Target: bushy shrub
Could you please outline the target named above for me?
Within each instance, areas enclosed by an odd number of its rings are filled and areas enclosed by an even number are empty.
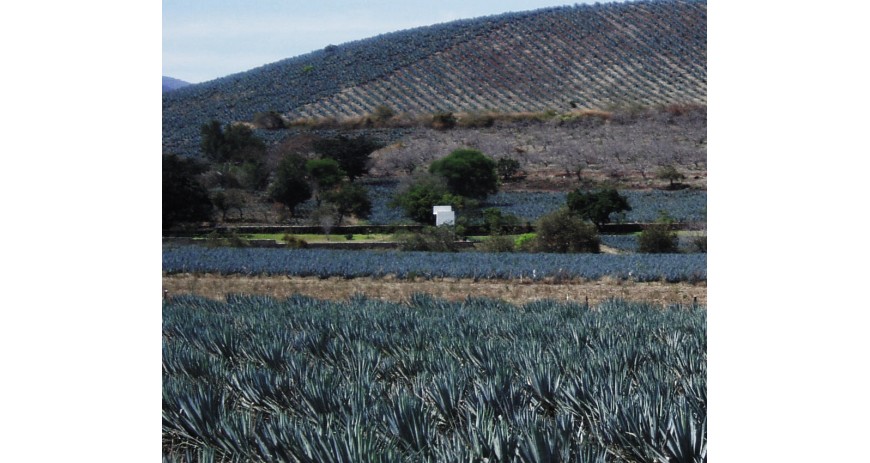
[[[515,249],[515,240],[511,237],[503,235],[498,235],[496,236],[492,236],[481,242],[479,246],[480,250],[487,252],[513,252]]]
[[[565,207],[541,218],[537,226],[537,236],[535,240],[535,250],[542,252],[573,253],[600,253],[600,240],[595,225],[582,219]]]
[[[679,241],[677,234],[671,230],[668,224],[664,223],[658,223],[647,227],[638,236],[638,244],[637,248],[639,253],[677,253]]]
[[[704,235],[699,235],[692,237],[691,242],[691,250],[695,252],[706,253],[707,251],[707,238],[706,234],[702,234]]]
[[[238,235],[238,233],[234,230],[230,230],[216,229],[208,234],[206,237],[206,246],[211,247],[247,247],[251,244],[247,240]]]
[[[536,237],[536,233],[525,233],[515,238],[514,243],[514,249],[524,252],[531,252],[534,250],[534,246]]]
[[[287,233],[281,238],[287,248],[296,249],[307,248],[308,244],[305,240],[299,238],[288,233]]]
[[[273,130],[281,129],[285,128],[285,121],[276,111],[270,111],[258,113],[253,117],[253,122],[255,126],[262,129]]]
[[[498,191],[498,180],[495,161],[477,149],[464,148],[455,150],[445,157],[435,161],[431,164],[429,169],[430,173],[441,176],[446,179],[447,185],[451,193],[470,198],[482,199]]]
[[[450,129],[456,126],[457,120],[453,113],[449,112],[441,112],[433,115],[432,120],[431,126],[438,130],[443,130]]]
[[[457,252],[460,248],[457,243],[457,233],[455,227],[445,226],[438,227],[424,227],[420,232],[400,232],[395,237],[400,249],[404,251],[452,252]]]

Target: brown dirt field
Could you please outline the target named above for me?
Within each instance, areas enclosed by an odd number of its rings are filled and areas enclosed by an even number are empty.
[[[450,279],[409,281],[389,278],[378,279],[368,278],[343,279],[339,278],[321,279],[314,277],[260,276],[224,276],[208,274],[176,274],[163,276],[163,288],[168,291],[169,296],[180,294],[194,294],[209,298],[222,300],[229,293],[267,295],[283,299],[294,294],[302,294],[320,299],[345,300],[356,294],[364,294],[370,298],[399,302],[406,301],[413,293],[426,293],[449,300],[464,300],[469,296],[499,299],[518,304],[540,299],[567,300],[585,302],[586,297],[591,305],[612,298],[663,304],[692,304],[695,297],[699,305],[706,305],[707,286],[705,281],[697,284],[677,283],[620,281],[611,279],[592,281],[571,280],[557,283],[552,281],[533,282],[529,280],[490,280]]]

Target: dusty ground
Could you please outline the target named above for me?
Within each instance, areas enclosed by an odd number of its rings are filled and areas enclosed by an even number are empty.
[[[356,294],[364,294],[370,298],[400,302],[407,300],[412,294],[422,292],[450,300],[463,300],[469,296],[495,298],[519,304],[538,299],[569,300],[593,304],[611,298],[667,304],[677,303],[692,304],[694,300],[701,305],[706,305],[707,284],[619,281],[606,278],[598,281],[537,282],[513,280],[484,280],[478,281],[455,279],[416,281],[365,278],[345,279],[337,278],[321,279],[314,277],[225,276],[205,274],[163,275],[163,286],[170,296],[178,294],[195,294],[214,299],[223,299],[230,293],[261,294],[284,298],[298,293],[322,299],[345,300]]]

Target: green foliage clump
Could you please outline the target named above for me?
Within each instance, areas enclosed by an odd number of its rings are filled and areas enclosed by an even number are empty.
[[[481,242],[479,246],[482,251],[487,252],[511,252],[515,251],[515,241],[513,237],[502,235],[498,235],[496,236],[492,236]]]
[[[657,223],[649,226],[639,233],[637,238],[638,244],[637,248],[639,253],[677,253],[679,241],[678,236],[675,232],[671,230],[669,223]]]
[[[668,189],[679,189],[682,185],[678,182],[686,178],[684,174],[680,173],[673,165],[667,165],[669,166],[664,166],[658,169],[656,173],[656,178],[669,181]]]
[[[391,203],[392,206],[401,208],[407,217],[419,223],[434,225],[436,218],[432,212],[435,205],[450,205],[456,210],[462,209],[467,201],[460,196],[451,194],[444,179],[433,175],[424,175],[419,177],[411,184],[399,191]]]
[[[631,211],[631,207],[628,202],[627,198],[621,195],[614,189],[605,189],[594,192],[584,192],[579,189],[568,193],[566,202],[569,210],[573,213],[577,214],[580,218],[591,221],[599,228],[604,224],[610,222],[610,214],[627,211]]]
[[[457,119],[452,112],[440,112],[433,115],[431,124],[434,129],[441,130],[451,129],[455,127],[457,123]]]
[[[213,206],[207,191],[197,178],[206,168],[194,160],[182,158],[176,155],[164,155],[162,162],[162,227],[166,229],[180,223],[209,221],[212,217]]]
[[[696,252],[703,253],[707,253],[707,238],[706,233],[702,235],[694,236],[691,241],[692,250]]]
[[[241,236],[235,231],[235,230],[215,229],[206,236],[206,245],[209,247],[247,247],[250,245],[249,241]]]
[[[341,168],[339,164],[336,160],[329,158],[323,158],[308,160],[305,165],[305,170],[309,178],[313,182],[315,189],[318,193],[328,190],[339,184],[346,174]]]
[[[201,152],[209,160],[219,163],[228,163],[261,162],[266,150],[265,143],[254,135],[253,131],[245,125],[239,124],[227,124],[226,128],[222,128],[220,122],[213,120],[201,126]]]
[[[587,222],[566,208],[562,208],[541,218],[536,226],[537,234],[534,247],[536,251],[545,252],[568,253],[600,253],[600,239],[595,226],[591,223]]]
[[[368,164],[372,153],[384,146],[375,140],[365,136],[360,136],[352,139],[342,135],[336,138],[332,138],[316,140],[313,144],[314,151],[322,157],[336,160],[351,182],[357,178],[368,173]]]
[[[512,231],[520,225],[520,219],[514,215],[503,213],[499,208],[488,208],[483,210],[484,230],[487,234],[496,235]]]
[[[532,252],[534,249],[535,242],[537,235],[536,233],[527,233],[520,235],[514,239],[514,249],[524,252]]]
[[[274,181],[270,187],[269,192],[269,198],[282,204],[288,208],[292,214],[296,206],[311,198],[312,191],[306,178],[305,159],[298,155],[293,154],[289,154],[282,159],[278,166]]]
[[[287,248],[296,249],[307,248],[308,244],[306,241],[286,232],[282,238]]]
[[[496,162],[478,150],[465,148],[455,150],[445,157],[435,161],[430,166],[430,173],[443,177],[446,181],[449,189],[452,194],[478,199],[484,199],[487,195],[498,192],[498,179],[496,171]]]
[[[439,227],[424,227],[420,232],[400,232],[395,237],[400,249],[404,251],[452,252],[460,251],[460,247],[457,242],[457,228],[452,226],[441,226]]]
[[[363,220],[371,215],[372,207],[372,203],[366,188],[360,185],[344,182],[335,189],[328,192],[324,195],[324,200],[333,205],[338,216],[337,223],[340,225],[345,216],[352,215]]]

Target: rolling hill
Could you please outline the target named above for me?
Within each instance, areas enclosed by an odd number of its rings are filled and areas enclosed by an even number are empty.
[[[181,80],[166,76],[162,76],[162,91],[165,92],[175,90],[192,84]]]
[[[311,117],[343,118],[366,115],[384,104],[399,113],[428,114],[442,111],[463,112],[486,111],[515,112],[554,110],[599,109],[639,105],[706,104],[706,0],[654,0],[569,6],[457,21],[392,33],[338,45],[204,83],[189,86],[163,94],[163,152],[194,154],[198,151],[199,127],[213,118],[222,122],[250,120],[259,112],[276,111],[290,118]]]

